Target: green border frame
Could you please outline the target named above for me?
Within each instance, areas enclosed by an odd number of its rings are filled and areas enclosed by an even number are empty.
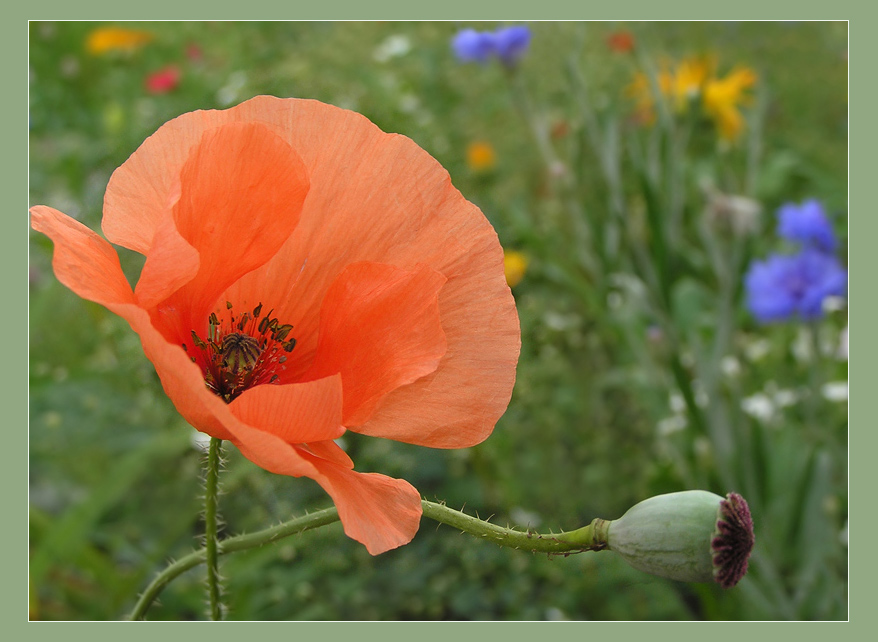
[[[857,186],[870,184],[875,130],[874,61],[877,57],[869,7],[845,0],[828,5],[808,1],[787,9],[749,0],[730,5],[676,1],[659,3],[643,1],[604,4],[549,0],[537,3],[514,0],[484,2],[475,7],[471,1],[447,0],[440,5],[418,5],[400,0],[379,0],[368,3],[345,0],[306,6],[275,0],[253,0],[246,5],[216,2],[187,4],[155,0],[147,7],[96,0],[69,3],[53,0],[4,10],[1,66],[11,95],[2,103],[3,153],[0,180],[10,208],[2,217],[2,290],[6,304],[2,330],[8,337],[28,333],[27,314],[19,312],[18,301],[27,309],[27,173],[27,79],[27,21],[33,19],[261,19],[526,20],[741,19],[774,19],[849,20],[849,126],[857,132],[850,140],[849,212],[872,206],[871,196]],[[867,508],[867,494],[857,490],[875,486],[874,467],[867,463],[877,437],[868,427],[870,396],[867,388],[877,340],[858,329],[874,327],[876,301],[868,297],[860,277],[869,274],[871,256],[865,246],[878,224],[878,216],[857,215],[856,233],[849,236],[850,297],[851,325],[857,348],[851,363],[851,415],[850,502],[860,510],[851,510],[849,548],[856,562],[850,565],[850,622],[834,624],[845,629],[828,632],[814,626],[794,632],[803,639],[822,637],[845,638],[860,634],[867,626],[871,592],[866,574],[876,566],[874,550],[859,537],[873,531],[875,518]],[[120,635],[116,624],[90,623],[28,623],[26,619],[27,595],[27,381],[26,376],[27,342],[10,339],[12,368],[3,369],[3,400],[8,419],[5,433],[2,499],[9,520],[2,532],[4,557],[0,616],[13,639],[42,639],[61,634],[66,638],[91,640]],[[445,627],[465,627],[474,635],[492,634],[514,639],[531,639],[537,626],[562,626],[550,634],[607,635],[609,626],[625,626],[624,636],[642,634],[650,637],[715,636],[722,639],[744,633],[726,626],[696,623],[667,624],[657,627],[647,623],[618,624],[577,622],[573,623],[376,623],[364,626],[356,623],[258,623],[260,633],[291,634],[300,640],[311,634],[334,637],[431,640],[450,633]],[[240,635],[239,623],[228,623],[224,629],[211,632],[217,639]],[[123,635],[134,640],[147,638],[151,632],[127,630]],[[737,623],[732,626],[772,626],[764,623]],[[177,631],[187,623],[165,623]],[[710,633],[699,629],[703,626],[712,626]]]

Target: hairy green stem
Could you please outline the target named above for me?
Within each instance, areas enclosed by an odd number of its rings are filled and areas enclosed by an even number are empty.
[[[499,545],[526,551],[563,555],[591,550],[597,551],[606,549],[607,520],[596,519],[589,525],[573,531],[545,534],[518,531],[511,528],[504,528],[447,507],[443,504],[422,500],[423,516]],[[216,553],[220,555],[258,547],[292,535],[333,523],[339,520],[337,509],[333,507],[294,519],[261,531],[229,538],[218,543]],[[149,608],[164,588],[175,578],[207,560],[207,549],[200,549],[170,564],[153,580],[143,593],[129,616],[130,620],[139,620],[144,618]]]
[[[205,555],[207,567],[207,582],[208,586],[210,619],[216,621],[222,618],[220,587],[218,567],[217,497],[220,456],[222,440],[212,437],[209,446],[205,482]]]
[[[218,542],[217,553],[219,555],[255,548],[298,533],[336,522],[339,518],[335,507],[309,514],[257,532],[236,536]],[[128,619],[135,620],[143,619],[151,604],[171,581],[183,573],[205,562],[207,558],[206,549],[202,548],[173,562],[157,575],[141,595]]]
[[[606,548],[605,520],[596,519],[589,525],[573,531],[544,534],[540,534],[529,530],[525,532],[499,526],[450,508],[444,505],[423,500],[422,504],[424,516],[472,535],[506,547],[533,552],[553,554],[567,554],[593,550],[602,550]]]

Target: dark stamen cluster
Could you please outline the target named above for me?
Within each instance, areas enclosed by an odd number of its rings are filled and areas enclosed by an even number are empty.
[[[208,334],[205,341],[195,331],[191,330],[192,344],[195,349],[191,360],[202,367],[206,386],[228,403],[248,388],[266,383],[275,383],[279,378],[278,372],[285,369],[286,355],[294,349],[297,340],[288,336],[293,328],[291,324],[280,324],[278,319],[271,316],[273,309],[261,317],[262,304],[238,317],[232,311],[232,302],[226,302],[229,318],[221,322],[215,313],[211,313],[208,322]],[[189,352],[188,344],[183,344],[183,349]]]

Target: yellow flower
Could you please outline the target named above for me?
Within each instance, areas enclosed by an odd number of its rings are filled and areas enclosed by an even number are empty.
[[[526,272],[528,264],[528,260],[526,256],[519,251],[504,250],[504,268],[506,280],[510,288],[514,288],[523,278]]]
[[[683,112],[691,101],[700,95],[713,66],[712,58],[705,56],[684,59],[675,66],[666,61],[663,61],[655,79],[659,93],[668,100],[676,111]],[[635,100],[638,119],[642,122],[649,124],[653,122],[655,117],[654,109],[655,99],[649,78],[644,72],[638,72],[626,91]]]
[[[478,172],[487,171],[493,169],[496,164],[496,154],[494,149],[488,142],[482,141],[477,141],[468,145],[467,150],[467,164],[471,170]]]
[[[749,96],[744,92],[756,83],[758,77],[751,69],[739,66],[723,78],[714,77],[715,60],[708,56],[686,58],[674,66],[665,62],[656,77],[656,84],[661,95],[668,100],[675,111],[683,112],[699,98],[704,113],[714,121],[721,139],[732,142],[737,139],[744,127],[744,119],[739,110],[740,105],[748,104]],[[655,101],[649,79],[644,73],[637,73],[625,92],[635,100],[635,114],[639,122],[650,125],[655,120]]]
[[[114,51],[122,51],[131,52],[153,40],[154,35],[146,31],[130,29],[122,27],[109,26],[96,29],[89,34],[86,43],[86,48],[92,55],[99,55]]]
[[[750,96],[744,92],[756,84],[757,78],[756,74],[750,69],[745,67],[738,67],[730,72],[726,77],[721,79],[715,78],[708,81],[705,87],[703,97],[703,105],[706,112],[714,121],[722,139],[732,142],[737,139],[744,127],[744,120],[738,107],[750,102]]]
[[[638,72],[626,89],[626,94],[635,101],[635,116],[638,122],[645,124],[652,124],[655,119],[655,99],[649,76],[642,72]],[[668,66],[664,65],[655,78],[660,93],[665,96],[669,95],[673,79],[671,73],[667,70]]]
[[[669,93],[675,107],[679,111],[684,111],[688,103],[700,95],[713,67],[713,62],[708,56],[687,58],[681,61],[675,70],[670,85],[670,91],[663,90],[667,94]]]

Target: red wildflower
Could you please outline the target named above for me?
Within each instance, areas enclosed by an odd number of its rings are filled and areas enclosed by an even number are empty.
[[[178,68],[174,66],[168,66],[160,70],[152,73],[147,76],[145,80],[145,86],[148,92],[154,94],[163,94],[174,90],[178,85],[180,80],[181,74]]]
[[[161,126],[111,177],[104,200],[103,230],[108,240],[147,256],[133,292],[111,244],[73,219],[44,205],[31,208],[33,226],[55,242],[54,269],[58,279],[82,297],[100,303],[130,322],[177,410],[198,430],[233,443],[253,462],[274,473],[313,478],[333,497],[346,533],[376,554],[409,542],[417,530],[421,513],[420,494],[407,482],[372,473],[354,472],[352,461],[333,440],[347,430],[437,448],[469,447],[486,439],[509,402],[520,344],[518,319],[503,268],[503,253],[496,234],[480,211],[462,197],[440,165],[407,137],[385,134],[360,115],[314,101],[257,97],[229,110],[189,112]]]
[[[203,53],[201,47],[196,42],[192,42],[187,44],[185,48],[185,54],[188,59],[192,61],[198,61],[202,59]]]
[[[562,119],[557,121],[551,126],[550,133],[551,138],[557,140],[566,137],[570,132],[570,126],[568,121]]]
[[[622,53],[628,53],[634,50],[635,42],[634,37],[630,32],[624,31],[618,31],[609,35],[606,42],[609,49],[615,52]]]

